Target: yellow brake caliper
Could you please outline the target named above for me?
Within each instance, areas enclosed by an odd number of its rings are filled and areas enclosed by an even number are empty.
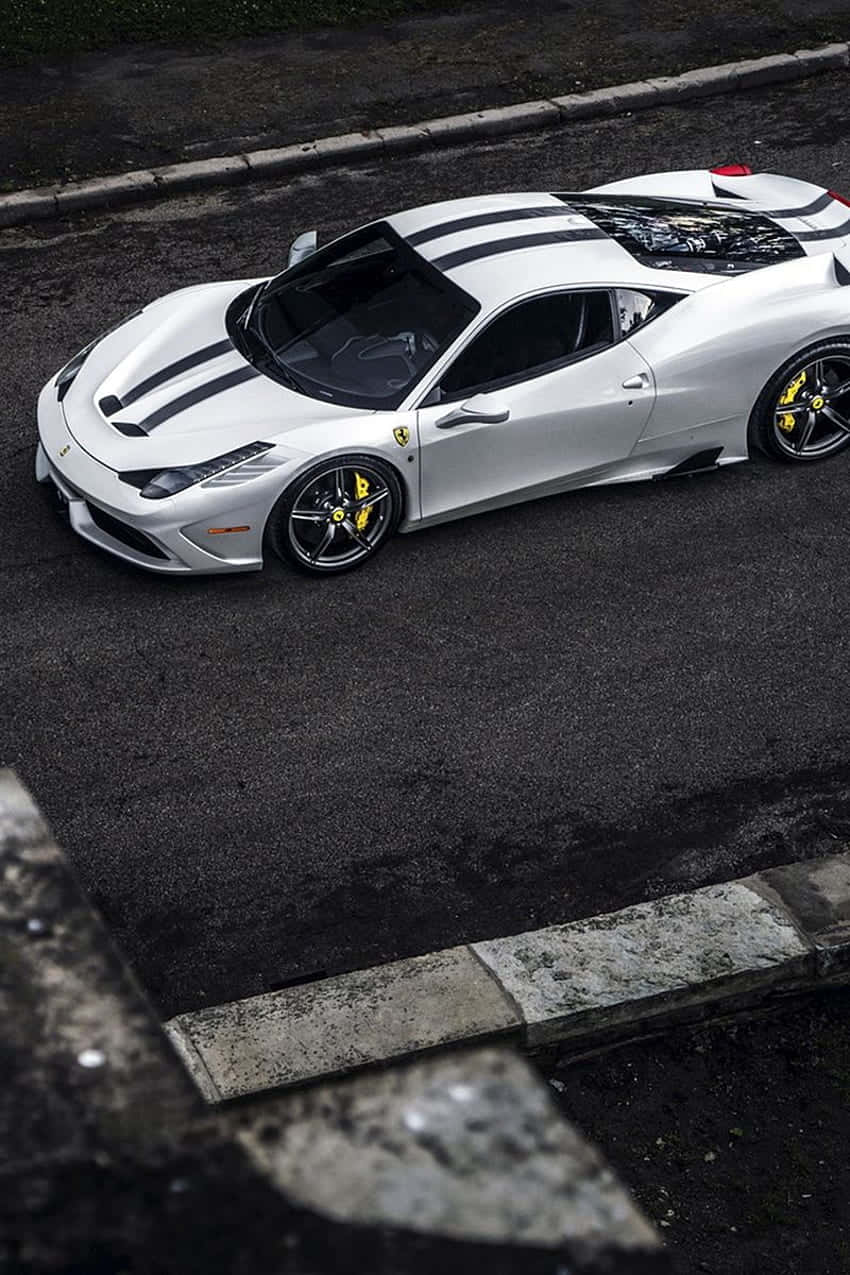
[[[358,501],[364,499],[369,493],[369,481],[355,471],[355,494]],[[373,507],[372,505],[368,505],[358,512],[355,520],[357,531],[363,531],[366,527],[370,517]]]
[[[778,407],[791,405],[807,379],[805,369],[800,372],[798,376],[787,385],[778,401]],[[792,432],[796,424],[795,417],[788,413],[782,413],[777,423],[780,429],[788,433]]]

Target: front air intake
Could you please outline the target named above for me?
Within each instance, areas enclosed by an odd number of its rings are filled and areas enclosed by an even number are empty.
[[[93,504],[87,502],[87,508],[92,520],[99,528],[113,539],[137,552],[149,557],[167,561],[168,557],[146,534],[119,520]]]

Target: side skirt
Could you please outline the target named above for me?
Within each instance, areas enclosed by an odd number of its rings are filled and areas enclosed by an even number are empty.
[[[686,470],[682,466],[691,465],[699,458],[712,457],[711,463],[701,463],[700,470],[712,469],[747,460],[747,455],[733,455],[717,460],[724,448],[720,446],[704,450],[680,461],[671,468],[661,468],[656,461],[652,466],[647,458],[638,464],[635,458],[585,471],[579,475],[559,479],[502,495],[464,507],[438,513],[416,521],[410,520],[403,522],[398,530],[403,534],[534,500],[578,490],[625,483],[662,479],[697,470]]]
[[[718,460],[723,450],[722,446],[701,450],[686,458],[665,472],[652,475],[654,481],[661,481],[677,477],[688,476],[713,470],[718,468]]]

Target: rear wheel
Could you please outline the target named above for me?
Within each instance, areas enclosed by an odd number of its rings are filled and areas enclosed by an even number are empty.
[[[809,462],[827,458],[850,445],[850,342],[844,339],[822,342],[788,360],[770,380],[757,401],[751,421],[751,433],[758,446],[768,454],[789,462]]]
[[[268,540],[277,554],[300,569],[313,574],[326,575],[353,569],[375,554],[397,527],[402,508],[402,491],[398,477],[390,466],[374,458],[344,455],[319,464],[300,476],[282,495],[271,515],[267,530]]]

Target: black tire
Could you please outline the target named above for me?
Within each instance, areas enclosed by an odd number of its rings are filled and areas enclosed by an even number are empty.
[[[267,543],[278,556],[300,570],[313,575],[337,574],[360,566],[377,553],[397,528],[403,509],[403,492],[398,475],[389,464],[377,458],[359,455],[331,457],[301,474],[283,493],[272,510],[266,529]]]
[[[795,354],[778,369],[761,392],[751,415],[749,429],[750,442],[767,455],[787,463],[809,463],[829,458],[850,445],[850,338],[836,338],[819,342]]]

